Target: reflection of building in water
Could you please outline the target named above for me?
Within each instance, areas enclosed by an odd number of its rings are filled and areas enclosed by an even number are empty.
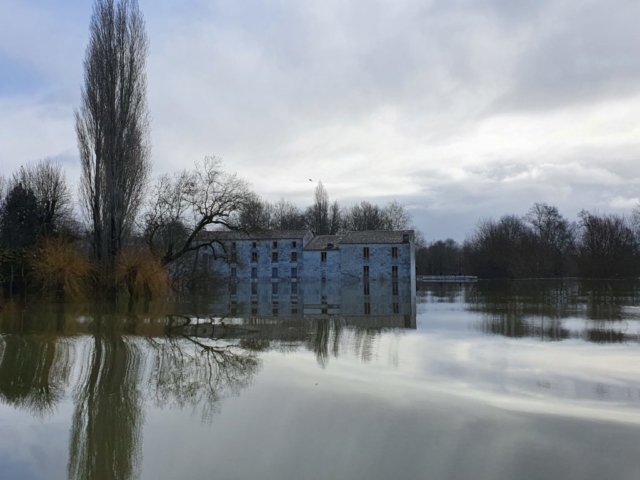
[[[274,281],[240,282],[231,281],[219,289],[210,308],[215,315],[243,318],[259,317],[263,318],[278,317],[291,318],[314,317],[348,317],[385,319],[389,323],[388,327],[415,328],[416,321],[415,292],[410,279],[391,279],[365,280],[341,276],[330,281],[299,281],[295,282],[283,280]]]

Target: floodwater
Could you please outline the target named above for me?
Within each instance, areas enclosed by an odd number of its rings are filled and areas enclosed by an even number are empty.
[[[31,305],[25,310],[6,305],[0,314],[0,479],[427,479],[639,479],[640,470],[640,282],[565,281],[480,282],[466,285],[419,285],[415,295],[400,288],[392,296],[372,291],[364,298],[358,288],[325,294],[323,286],[302,286],[296,295],[243,297],[241,292],[218,295],[216,302],[144,308],[129,314],[78,306]]]

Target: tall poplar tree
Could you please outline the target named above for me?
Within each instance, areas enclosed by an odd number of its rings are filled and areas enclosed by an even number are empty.
[[[80,194],[83,207],[90,223],[93,252],[107,278],[114,272],[116,258],[131,229],[142,202],[151,168],[149,137],[149,117],[146,97],[147,83],[145,70],[148,53],[148,40],[145,29],[145,23],[136,0],[95,0],[90,26],[90,37],[84,62],[84,81],[81,106],[75,113],[76,128],[81,162]]]

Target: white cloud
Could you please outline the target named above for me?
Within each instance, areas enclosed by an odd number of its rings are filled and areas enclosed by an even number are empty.
[[[141,2],[152,44],[148,69],[154,162],[157,171],[176,171],[211,153],[222,156],[227,167],[252,181],[256,190],[271,199],[287,196],[301,203],[309,202],[315,181],[323,180],[332,197],[347,202],[368,198],[383,201],[394,197],[415,207],[417,225],[435,236],[462,236],[479,216],[524,212],[535,200],[555,203],[570,217],[582,208],[628,209],[623,199],[635,198],[640,174],[640,44],[634,40],[639,5],[623,1],[613,9],[606,1],[590,0],[505,2],[501,0],[465,1],[338,2],[207,2],[195,0],[177,6],[172,2]],[[13,13],[0,21],[0,55],[27,68],[40,78],[42,87],[3,97],[0,80],[0,171],[7,173],[22,163],[47,155],[75,156],[72,111],[77,106],[90,9],[0,0],[0,9]]]

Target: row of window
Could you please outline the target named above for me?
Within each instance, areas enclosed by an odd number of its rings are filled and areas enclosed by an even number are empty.
[[[367,302],[368,303],[364,303],[364,315],[371,315],[371,304]],[[393,314],[399,314],[400,310],[399,303],[393,303]],[[272,308],[272,316],[279,316],[279,307],[274,305]],[[291,315],[297,315],[299,311],[297,307],[291,307],[290,312]],[[251,307],[251,315],[258,315],[258,307]],[[233,315],[237,314],[237,307],[233,306],[231,310],[231,314]],[[322,308],[321,314],[326,315],[328,314],[328,309]]]
[[[369,260],[370,256],[370,252],[369,247],[363,247],[363,259]],[[290,262],[298,262],[298,252],[291,252],[290,257]],[[256,263],[258,260],[258,252],[251,252],[251,262]],[[272,263],[276,263],[279,261],[279,257],[278,252],[272,252]],[[233,264],[237,261],[237,257],[236,252],[232,249],[230,260]],[[394,259],[398,258],[398,247],[392,247],[391,252]],[[320,252],[321,258],[321,262],[327,262],[327,251],[322,251],[324,252]]]
[[[369,260],[370,256],[370,248],[368,247],[363,247],[363,259],[368,260]],[[397,259],[398,257],[398,247],[392,247],[391,250],[391,254],[392,258]],[[327,260],[327,252],[321,252],[321,262],[326,262]]]
[[[370,267],[366,265],[363,268],[363,275],[365,279],[368,279],[370,275]],[[392,266],[392,278],[397,279],[398,277],[398,266]],[[252,267],[251,272],[251,278],[258,278],[258,267]],[[292,267],[290,278],[297,278],[298,271],[297,267]],[[278,268],[274,267],[272,270],[272,278],[278,278]],[[231,277],[235,278],[237,275],[237,268],[232,266],[231,271]]]
[[[298,267],[291,267],[291,273],[290,278],[298,278]],[[258,267],[252,267],[251,272],[251,278],[258,278]],[[272,278],[278,278],[278,268],[273,267],[272,270]],[[231,271],[231,277],[233,278],[237,277],[237,268],[232,266]]]
[[[231,245],[231,250],[236,250],[237,246],[237,242],[232,242]],[[273,240],[272,244],[272,248],[278,248],[278,242]],[[291,243],[291,247],[293,248],[297,248],[297,241],[292,241]],[[252,248],[255,249],[257,248],[257,242],[255,241],[253,242],[252,243]]]
[[[369,278],[370,274],[370,268],[368,265],[364,265],[366,266],[363,266],[363,276],[367,279]],[[398,266],[392,266],[392,278],[398,278]]]
[[[279,257],[278,252],[272,252],[272,256],[271,259],[272,263],[279,263]],[[290,262],[298,262],[298,252],[291,252],[290,257]],[[251,252],[251,263],[258,263],[258,252]],[[237,261],[237,257],[232,251],[231,255],[230,260],[233,264]]]
[[[363,294],[366,296],[370,295],[370,283],[366,280],[363,285]],[[396,296],[399,295],[399,289],[398,282],[393,282],[392,285],[392,295]]]

